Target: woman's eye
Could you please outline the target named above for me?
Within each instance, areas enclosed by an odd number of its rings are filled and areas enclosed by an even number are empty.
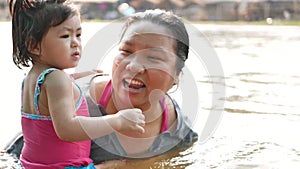
[[[148,56],[149,59],[154,60],[161,61],[162,59],[160,57],[154,56]]]
[[[128,50],[120,49],[120,53],[124,55],[130,55],[132,53]]]

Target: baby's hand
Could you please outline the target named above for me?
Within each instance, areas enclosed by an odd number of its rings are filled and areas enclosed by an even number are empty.
[[[120,121],[120,131],[129,130],[140,131],[138,132],[144,133],[145,131],[143,127],[145,124],[145,116],[143,115],[141,110],[136,108],[132,108],[134,109],[128,109],[120,110],[117,114]]]

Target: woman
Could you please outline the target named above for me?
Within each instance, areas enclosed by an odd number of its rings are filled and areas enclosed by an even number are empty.
[[[92,101],[90,99],[90,112],[92,116],[98,116],[116,113],[119,110],[129,108],[140,108],[145,116],[145,133],[129,132],[116,132],[97,139],[93,140],[91,151],[91,157],[96,165],[109,160],[129,158],[144,158],[162,154],[170,150],[179,145],[191,145],[197,136],[190,128],[188,121],[182,114],[178,105],[167,93],[173,86],[177,84],[180,73],[188,56],[189,48],[189,39],[188,34],[184,25],[180,18],[170,12],[156,9],[135,14],[127,19],[122,31],[119,46],[118,53],[113,62],[112,75],[112,79],[106,82],[96,82],[97,77],[94,78],[91,84],[90,93]],[[93,103],[97,103],[100,108],[93,106]]]

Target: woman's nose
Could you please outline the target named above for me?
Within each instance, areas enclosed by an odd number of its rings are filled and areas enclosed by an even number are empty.
[[[134,58],[132,58],[126,66],[126,70],[128,70],[134,73],[144,73],[145,71],[145,67],[143,63],[143,59],[139,58],[139,56],[134,56]]]

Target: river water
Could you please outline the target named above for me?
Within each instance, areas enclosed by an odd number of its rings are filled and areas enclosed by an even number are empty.
[[[235,25],[200,25],[193,25],[205,36],[212,46],[216,53],[223,69],[223,76],[210,77],[198,71],[193,72],[198,87],[199,99],[199,115],[193,125],[194,129],[200,134],[203,129],[203,117],[207,116],[214,108],[210,100],[212,92],[211,87],[215,79],[222,79],[223,83],[218,84],[226,88],[226,96],[217,99],[225,101],[224,108],[220,120],[210,138],[204,142],[196,141],[191,148],[152,159],[129,162],[112,164],[126,168],[227,168],[242,169],[259,168],[263,169],[276,168],[300,168],[300,138],[299,134],[300,126],[300,106],[299,102],[300,90],[300,69],[298,61],[300,46],[300,27],[278,26],[269,25],[265,26]],[[19,104],[20,84],[26,70],[18,70],[11,61],[11,30],[10,23],[2,22],[0,28],[1,45],[0,70],[1,79],[0,87],[2,110],[0,121],[0,146],[3,147],[7,141],[20,129]],[[83,30],[88,32],[83,39],[84,43],[105,23],[83,23]],[[192,63],[188,63],[192,68]]]
[[[214,47],[223,66],[226,90],[225,105],[223,116],[221,121],[215,132],[210,140],[203,144],[197,144],[191,149],[192,153],[188,156],[194,157],[194,163],[187,168],[300,168],[300,138],[298,134],[300,127],[300,106],[299,102],[300,90],[300,69],[297,58],[300,45],[300,27],[274,26],[242,26],[196,25],[199,29],[209,40]],[[201,94],[205,93],[200,88]],[[203,111],[208,108],[202,108]]]

